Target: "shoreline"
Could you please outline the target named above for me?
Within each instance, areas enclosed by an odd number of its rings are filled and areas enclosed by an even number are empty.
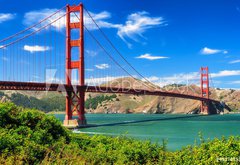
[[[87,114],[159,114],[157,113],[84,113]],[[54,115],[57,114],[55,115],[60,114],[65,114],[65,111],[53,111],[45,113],[48,114],[52,114]],[[219,115],[234,114],[240,114],[240,112],[229,112],[222,114],[218,113],[220,114],[213,114],[215,115]],[[165,114],[186,114],[184,113],[162,113]]]

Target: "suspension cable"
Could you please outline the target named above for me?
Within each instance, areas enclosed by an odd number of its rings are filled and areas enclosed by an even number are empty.
[[[23,37],[18,39],[14,41],[4,45],[0,47],[0,49],[3,49],[11,45],[15,44],[15,43],[20,41],[33,35],[34,34],[35,34],[45,28],[46,28],[54,23],[63,17],[67,15],[66,14],[70,13],[71,11],[64,13],[63,15],[53,21],[46,25],[42,27],[37,30],[36,30],[29,34],[24,36]],[[65,6],[63,7],[57,11],[53,14],[51,15],[54,15],[60,11],[64,8],[67,6]],[[26,29],[20,32],[18,33],[20,34],[24,31],[26,31]],[[45,18],[45,20],[46,20],[52,16],[48,16],[50,17]],[[78,7],[76,6],[72,7],[74,8]],[[43,22],[37,22],[40,24]],[[11,36],[7,38],[12,38]],[[30,29],[29,27],[28,29]],[[14,35],[13,36],[14,38]]]
[[[116,61],[106,49],[97,39],[88,29],[85,25],[84,27],[86,30],[90,35],[96,42],[103,50],[109,57],[112,61],[113,59],[113,62],[117,65],[123,70],[132,78],[135,80],[137,79],[134,77],[124,68]],[[74,13],[75,15],[78,19],[80,22],[80,18],[75,14],[77,13]],[[148,87],[144,82],[143,85],[146,85],[144,86]]]
[[[97,27],[98,29],[104,37],[110,44],[113,48],[120,56],[135,72],[147,82],[151,84],[149,85],[153,85],[149,87],[153,88],[151,87],[155,87],[157,86],[151,83],[153,82],[151,82],[146,78],[130,64],[127,60],[114,45],[103,31],[96,22],[93,18],[88,10],[84,7],[84,8],[91,19]]]
[[[209,74],[210,80],[210,81],[212,84],[213,88],[215,88],[214,82],[211,76],[211,74]]]
[[[106,49],[101,43],[100,45],[100,43],[93,35],[86,27],[85,25],[84,27],[90,35],[96,42],[103,50],[114,63],[118,66],[132,78],[135,80],[138,80],[133,76],[123,67],[118,63]],[[143,83],[143,86],[144,84],[147,88],[148,87],[147,84]]]
[[[12,38],[21,34],[35,27],[45,21],[53,16],[59,12],[67,6],[64,6],[52,14],[47,17],[46,17],[33,25],[25,29],[10,36],[1,40],[0,39],[0,43],[1,43]]]
[[[35,34],[43,29],[44,29],[51,25],[66,15],[68,13],[65,13],[65,14],[56,19],[48,24],[42,27],[37,30],[36,30],[29,34],[24,36],[23,37],[16,40],[5,45],[4,45],[1,47],[2,49],[14,44],[22,40],[24,40],[24,39],[29,37]]]

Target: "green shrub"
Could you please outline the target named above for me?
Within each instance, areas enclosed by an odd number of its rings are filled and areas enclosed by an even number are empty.
[[[240,137],[233,137],[210,140],[204,140],[200,135],[200,145],[188,146],[178,151],[170,152],[166,150],[166,143],[164,140],[162,145],[157,144],[153,144],[148,141],[144,141],[144,142],[122,136],[118,137],[112,137],[99,135],[91,136],[80,134],[73,134],[61,126],[61,124],[57,119],[36,110],[20,108],[10,103],[0,104],[0,164],[97,164],[168,164],[238,164],[238,161],[220,161],[221,158],[234,158],[239,159],[240,155]]]
[[[20,159],[22,159],[27,162],[31,164],[34,162],[38,162],[44,158],[49,147],[58,141],[63,141],[68,142],[70,139],[66,129],[62,127],[60,122],[52,116],[47,116],[42,112],[35,110],[25,109],[18,107],[11,103],[0,104],[0,131],[1,129],[0,138],[0,153],[2,158],[6,158],[10,155],[11,156],[16,156]]]

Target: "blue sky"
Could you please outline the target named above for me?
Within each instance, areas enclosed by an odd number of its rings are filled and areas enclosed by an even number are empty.
[[[196,82],[198,81],[198,71],[201,66],[209,66],[212,78],[215,87],[230,88],[240,88],[240,0],[187,0],[183,1],[175,0],[145,0],[141,1],[133,0],[129,1],[125,0],[117,1],[89,0],[82,1],[85,6],[91,13],[103,30],[120,51],[137,70],[150,80],[157,84],[162,85],[176,81],[178,83],[186,83],[187,79]],[[0,37],[1,39],[15,33],[40,20],[44,15],[52,12],[62,7],[67,3],[72,4],[76,4],[80,1],[72,0],[47,1],[45,0],[35,2],[28,0],[9,0],[6,4],[6,1],[0,0]],[[101,70],[100,76],[120,76],[113,69],[113,63],[107,61],[107,58],[103,59],[102,54],[98,52],[99,48],[94,47],[89,43],[85,43],[91,45],[86,47],[86,55],[93,55],[97,62],[85,69],[93,71]],[[27,51],[37,45],[40,50],[43,45],[30,43],[24,46],[28,49]],[[98,36],[94,29],[89,25],[90,30]],[[62,34],[53,27],[52,29],[57,34]],[[47,52],[51,46],[45,45],[44,45]],[[60,57],[64,58],[64,54]],[[131,71],[132,74],[137,74]],[[92,75],[96,72],[91,72]],[[126,64],[120,63],[124,66]],[[34,19],[30,18],[34,16]]]

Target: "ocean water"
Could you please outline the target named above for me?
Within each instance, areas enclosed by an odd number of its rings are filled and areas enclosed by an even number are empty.
[[[195,143],[199,143],[199,133],[201,132],[204,138],[208,139],[208,138],[212,139],[216,137],[220,138],[223,136],[227,137],[231,135],[240,135],[240,114],[209,115],[208,116],[194,115],[157,114],[86,114],[88,124],[94,125],[94,127],[84,128],[79,129],[78,133],[85,133],[90,135],[97,134],[101,134],[111,136],[118,136],[123,135],[129,137],[135,138],[141,140],[149,140],[152,142],[156,142],[161,144],[163,140],[167,140],[167,149],[172,151],[180,149],[185,146],[190,145],[194,145]],[[59,120],[63,121],[64,115],[55,115]]]

